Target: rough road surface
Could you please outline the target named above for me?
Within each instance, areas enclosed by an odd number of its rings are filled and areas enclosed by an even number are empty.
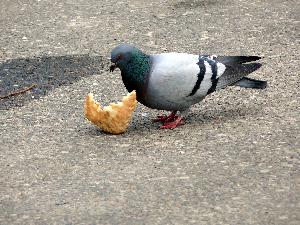
[[[20,95],[0,100],[0,224],[213,224],[300,224],[300,170],[299,35],[299,4],[297,0],[173,0],[160,1],[74,0],[60,1],[56,0],[0,1],[0,95],[4,96],[12,92],[37,84],[34,89]],[[148,53],[168,51],[238,55],[262,55],[264,66],[252,75],[253,78],[266,79],[270,83],[267,90],[249,90],[232,87],[211,95],[203,102],[193,107],[186,125],[174,130],[160,130],[151,121],[159,112],[139,105],[128,132],[118,136],[107,135],[86,121],[83,115],[83,99],[91,90],[102,104],[118,100],[126,93],[118,69],[113,73],[108,73],[109,63],[107,58],[111,49],[121,42],[132,42]]]

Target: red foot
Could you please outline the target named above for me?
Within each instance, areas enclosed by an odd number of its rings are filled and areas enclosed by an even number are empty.
[[[176,120],[171,122],[166,122],[159,128],[164,129],[173,129],[179,126],[184,124],[185,122],[184,123],[184,118],[182,117],[177,116]]]
[[[162,122],[164,123],[169,122],[173,120],[178,118],[179,117],[175,114],[177,113],[173,111],[170,115],[167,115],[157,116],[158,118],[153,120],[153,122]]]

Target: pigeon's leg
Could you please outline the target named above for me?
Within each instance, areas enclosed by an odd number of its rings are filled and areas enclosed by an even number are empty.
[[[185,124],[184,119],[182,116],[177,116],[177,117],[174,121],[170,122],[166,122],[159,128],[164,129],[173,129],[181,125]]]
[[[177,118],[178,116],[176,115],[177,111],[172,111],[171,114],[167,115],[156,116],[159,118],[153,120],[153,122],[161,122],[166,123],[164,122],[169,122]]]
[[[177,114],[174,121],[170,121],[164,122],[164,124],[159,128],[164,129],[173,129],[181,125],[185,124],[184,118],[185,118],[189,111],[189,109],[187,109],[185,110],[180,112],[180,116],[178,115]]]

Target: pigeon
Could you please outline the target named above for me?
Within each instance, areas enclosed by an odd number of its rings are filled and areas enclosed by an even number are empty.
[[[184,120],[191,106],[201,101],[208,95],[216,91],[232,85],[246,88],[263,89],[267,87],[267,82],[246,77],[246,76],[260,68],[262,64],[254,62],[262,58],[258,56],[233,56],[199,55],[184,53],[177,53],[173,52],[149,55],[145,53],[133,45],[123,43],[114,48],[111,53],[111,63],[110,71],[112,72],[118,67],[121,71],[122,81],[129,92],[136,90],[137,101],[150,108],[161,110],[171,111],[170,115],[162,115],[153,121],[162,121],[161,129],[172,129],[184,124]]]

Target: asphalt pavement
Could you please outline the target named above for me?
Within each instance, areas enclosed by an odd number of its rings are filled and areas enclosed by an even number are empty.
[[[191,224],[300,224],[300,153],[299,32],[299,17],[300,6],[296,0],[231,0],[167,0],[163,1],[149,0],[118,1],[114,0],[32,0],[24,1],[0,1],[0,98],[35,85],[32,89],[16,96],[0,99],[0,224]],[[150,121],[158,115],[165,112],[149,109],[139,104],[129,128],[123,135],[109,135],[99,130],[85,119],[83,113],[83,100],[90,91],[103,105],[119,100],[127,93],[121,80],[119,70],[109,73],[109,57],[111,49],[122,42],[132,43],[148,53],[170,52],[209,53],[220,55],[263,55],[263,67],[250,77],[269,81],[266,90],[253,90],[231,87],[212,94],[203,101],[192,108],[185,125],[173,130],[159,130],[159,124]]]

